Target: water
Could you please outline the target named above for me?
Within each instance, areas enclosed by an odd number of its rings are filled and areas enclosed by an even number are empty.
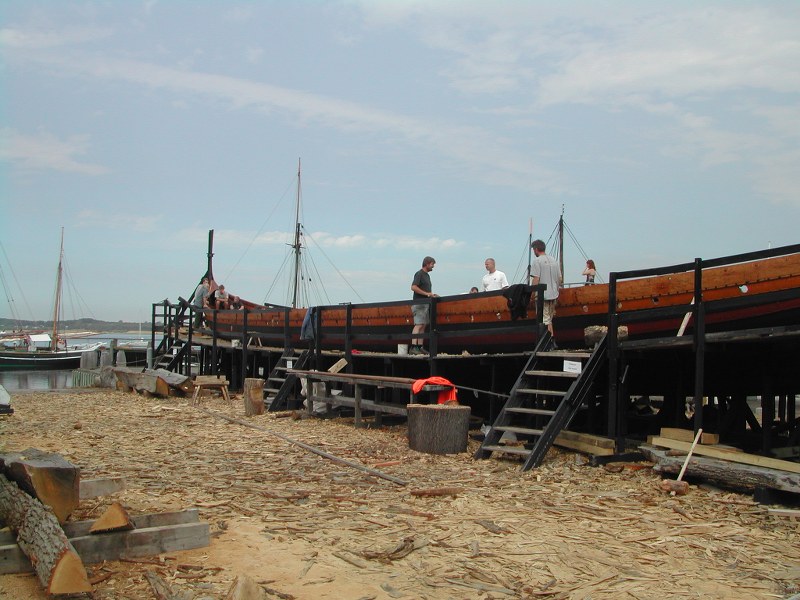
[[[67,389],[72,388],[72,369],[65,370],[42,370],[20,371],[0,371],[0,384],[10,393],[16,391],[41,391]],[[142,340],[149,342],[148,332],[143,331],[141,335],[125,333],[100,333],[80,338],[71,338],[68,343],[75,344],[102,342],[109,345],[112,340],[117,340],[118,345]]]
[[[63,389],[67,389],[72,387],[72,369],[65,370],[16,371],[0,371],[0,384],[10,393],[17,391],[35,390],[40,391]]]

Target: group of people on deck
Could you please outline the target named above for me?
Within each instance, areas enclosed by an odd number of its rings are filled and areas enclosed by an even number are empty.
[[[546,244],[541,240],[534,240],[531,245],[535,258],[531,266],[530,285],[545,284],[544,298],[543,321],[551,335],[554,336],[553,323],[559,291],[563,284],[559,262],[552,257],[546,254]],[[430,322],[430,302],[411,305],[414,324],[409,355],[429,354],[423,344],[423,340],[420,336]],[[423,260],[421,269],[415,273],[411,286],[414,300],[439,297],[432,290],[430,274],[436,263],[434,258],[426,256]],[[470,293],[475,293],[506,289],[509,285],[506,275],[496,268],[495,258],[486,258],[484,265],[487,272],[482,279],[482,291],[476,285],[470,289]],[[589,259],[582,274],[585,278],[585,285],[591,285],[595,283],[596,271],[594,261]]]
[[[227,292],[224,285],[220,284],[212,289],[212,285],[208,278],[204,277],[201,282],[197,287],[192,297],[190,304],[195,310],[194,327],[200,327],[203,321],[203,309],[215,309],[219,310],[236,309],[241,308],[241,302],[240,298]]]

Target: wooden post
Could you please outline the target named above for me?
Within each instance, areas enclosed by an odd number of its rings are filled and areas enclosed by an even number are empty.
[[[243,395],[245,415],[247,416],[260,415],[264,413],[264,403],[263,394],[264,380],[260,378],[246,378],[244,381],[244,391]]]
[[[470,412],[470,407],[459,405],[433,405],[407,404],[409,447],[414,450],[434,454],[445,454],[465,452],[467,447]]]
[[[362,391],[361,387],[358,383],[355,384],[354,399],[354,424],[357,428],[362,426],[362,413],[361,409]]]
[[[91,591],[86,571],[81,559],[69,541],[53,513],[39,501],[20,490],[15,483],[0,474],[0,520],[4,521],[17,535],[19,547],[30,559],[39,580],[47,594],[71,594]]]

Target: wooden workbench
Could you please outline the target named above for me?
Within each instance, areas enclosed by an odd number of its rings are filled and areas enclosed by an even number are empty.
[[[361,425],[362,410],[407,416],[406,404],[380,402],[362,398],[363,387],[405,389],[409,391],[409,404],[415,403],[417,396],[412,389],[415,379],[411,378],[373,375],[289,369],[287,372],[309,380],[307,410],[310,415],[313,411],[313,405],[314,401],[326,403],[329,407],[336,406],[346,406],[354,408],[355,412],[354,420],[356,427]],[[333,395],[331,391],[334,383],[348,384],[354,386],[354,396]],[[452,386],[433,384],[425,384],[420,392],[435,392],[449,390]],[[314,395],[312,382],[324,382],[324,395]]]

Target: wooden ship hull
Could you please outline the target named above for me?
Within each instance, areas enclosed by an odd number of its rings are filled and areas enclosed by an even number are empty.
[[[788,254],[701,269],[706,331],[730,331],[772,326],[800,324],[800,252],[795,245]],[[528,351],[534,347],[538,331],[535,310],[535,294],[531,298],[526,317],[513,320],[504,291],[443,297],[433,300],[438,353],[472,353]],[[355,349],[366,351],[395,351],[397,345],[409,343],[413,322],[410,301],[318,307],[322,348],[344,348],[347,331]],[[266,307],[243,301],[244,310],[207,311],[206,319],[213,334],[222,339],[242,339],[246,312],[247,341],[273,346],[280,345],[302,346],[301,330],[308,308]],[[559,346],[583,346],[585,327],[592,325],[604,325],[608,322],[610,283],[563,288],[560,292],[554,323],[555,337]],[[617,312],[684,306],[690,311],[694,296],[696,272],[691,269],[683,272],[618,281],[615,288]],[[655,317],[628,324],[630,338],[675,336],[680,331],[692,332],[691,318]]]

